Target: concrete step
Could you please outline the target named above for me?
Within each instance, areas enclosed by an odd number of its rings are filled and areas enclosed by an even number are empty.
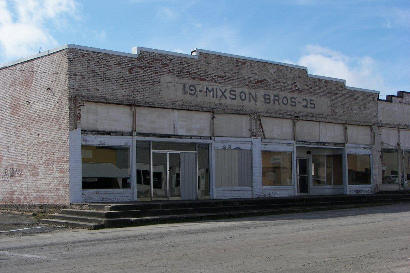
[[[68,209],[64,209],[62,210],[61,210],[60,214],[66,215],[79,216],[89,217],[102,218],[115,218],[132,216],[136,216],[140,215],[140,210],[136,210],[132,211],[133,210],[127,211],[104,211],[86,210]]]
[[[102,224],[93,223],[85,222],[73,221],[58,219],[42,219],[39,223],[57,226],[63,226],[75,228],[94,229],[99,229],[104,228],[104,225]]]
[[[397,195],[392,196],[374,195],[342,196],[331,196],[309,197],[277,198],[240,199],[226,200],[207,200],[185,201],[164,201],[160,202],[156,201],[150,202],[136,202],[124,204],[108,204],[100,205],[102,204],[90,205],[90,207],[98,207],[98,210],[113,211],[136,210],[172,209],[183,208],[217,207],[232,206],[254,205],[259,204],[279,204],[283,206],[290,205],[290,206],[307,205],[321,203],[358,203],[386,201],[410,200],[410,195],[401,196]]]
[[[49,216],[53,219],[46,219],[42,221],[46,223],[86,228],[121,227],[173,222],[194,221],[208,219],[221,219],[225,218],[264,215],[287,213],[312,211],[317,210],[328,210],[371,206],[389,204],[400,202],[410,202],[410,194],[394,195],[382,194],[384,195],[329,196],[277,198],[244,199],[216,200],[176,201],[134,202],[119,204],[89,204],[87,209],[63,209],[60,214]]]
[[[190,221],[213,220],[231,218],[245,217],[266,215],[270,215],[292,213],[297,213],[315,211],[327,210],[346,209],[359,207],[374,206],[374,204],[343,204],[345,205],[323,206],[300,207],[265,209],[251,210],[253,209],[233,211],[227,211],[211,213],[196,213],[188,214],[166,215],[150,216],[134,218],[128,218],[106,219],[104,221],[104,226],[108,228],[117,228],[131,226],[137,226],[158,224],[165,223],[173,223]]]
[[[63,214],[51,214],[53,215],[49,215],[49,219],[65,220],[75,222],[82,222],[94,224],[103,224],[104,222],[104,218],[100,218],[84,216],[80,216]]]
[[[260,205],[264,205],[273,206],[271,205],[290,206],[304,205],[307,203],[311,204],[320,203],[326,203],[335,202],[335,200],[323,200],[319,199],[317,200],[293,199],[286,200],[266,199],[241,199],[239,200],[220,200],[198,201],[173,201],[158,203],[147,203],[139,202],[128,204],[118,204],[106,205],[104,210],[108,211],[143,210],[179,209],[186,208],[191,208],[230,207],[251,205],[253,206]]]
[[[149,216],[170,215],[190,214],[199,213],[211,213],[244,210],[256,210],[278,208],[298,207],[306,205],[301,203],[278,204],[265,202],[266,203],[259,203],[243,205],[237,204],[233,207],[231,203],[230,206],[211,206],[207,207],[197,206],[187,207],[189,206],[170,208],[163,208],[159,209],[155,208],[151,208],[135,210],[128,210],[129,206],[126,211],[103,211],[83,210],[63,209],[60,214],[65,215],[104,218],[109,218],[111,219],[116,218],[145,217]],[[316,202],[309,205],[329,205],[337,204],[337,202]]]

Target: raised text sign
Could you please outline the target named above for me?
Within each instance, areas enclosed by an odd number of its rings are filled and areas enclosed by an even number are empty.
[[[245,88],[240,88],[199,81],[183,80],[164,76],[161,80],[161,90],[162,96],[171,99],[181,99],[185,102],[189,102],[193,104],[199,104],[211,107],[216,104],[236,105],[249,110],[261,112],[266,111],[271,112],[277,110],[284,110],[300,112],[309,112],[326,114],[329,110],[330,101],[326,98],[307,96],[302,96],[297,94],[282,92],[278,92],[267,90],[253,90]]]

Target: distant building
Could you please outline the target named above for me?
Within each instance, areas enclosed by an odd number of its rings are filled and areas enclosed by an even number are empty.
[[[401,91],[397,96],[388,96],[386,100],[379,100],[378,92],[345,86],[345,80],[310,75],[304,67],[214,52],[198,49],[188,55],[139,47],[137,55],[72,45],[68,45],[0,67],[0,203],[30,204],[34,203],[59,204],[88,202],[169,199],[203,199],[277,197],[299,195],[358,194],[408,189],[410,177],[410,93]]]

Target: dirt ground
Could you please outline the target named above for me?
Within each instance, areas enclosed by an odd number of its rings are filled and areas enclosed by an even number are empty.
[[[31,213],[20,213],[5,211],[0,211],[0,238],[3,236],[21,236],[30,235],[58,230],[66,228],[62,227],[54,227],[45,225],[41,225],[39,222],[40,216],[34,215]]]

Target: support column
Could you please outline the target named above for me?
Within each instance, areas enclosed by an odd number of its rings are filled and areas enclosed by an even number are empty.
[[[252,167],[253,171],[252,190],[252,197],[254,198],[258,197],[262,195],[262,166],[261,145],[261,138],[252,138]]]
[[[136,175],[136,152],[137,154],[136,147],[136,140],[135,136],[132,137],[131,148],[131,188],[133,192],[133,200],[138,200],[137,190]]]
[[[347,152],[347,148],[345,144],[345,147],[343,151],[342,160],[343,169],[342,167],[343,173],[343,180],[344,190],[344,194],[348,194],[348,169]]]
[[[69,132],[69,187],[70,203],[83,203],[82,194],[82,168],[81,145],[81,128],[78,128]]]

